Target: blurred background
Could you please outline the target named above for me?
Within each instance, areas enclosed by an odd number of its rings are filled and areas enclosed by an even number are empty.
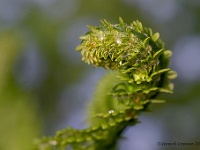
[[[75,51],[75,47],[80,43],[79,36],[84,34],[88,30],[86,25],[99,25],[101,19],[106,19],[111,22],[118,23],[119,15],[123,18],[125,22],[130,23],[134,20],[138,19],[142,22],[144,26],[151,27],[154,32],[160,32],[161,37],[166,44],[166,49],[173,50],[173,56],[171,62],[171,68],[178,72],[178,78],[173,81],[175,85],[175,91],[173,95],[161,95],[161,98],[166,99],[166,104],[151,105],[152,112],[143,113],[140,117],[141,124],[128,128],[123,134],[125,138],[119,142],[119,150],[174,150],[178,149],[185,150],[191,150],[200,149],[200,146],[158,146],[156,142],[200,142],[200,44],[200,0],[91,0],[0,0],[0,119],[0,150],[29,150],[34,140],[39,137],[54,135],[56,130],[71,126],[79,129],[86,127],[85,117],[90,98],[95,88],[95,85],[105,72],[103,68],[96,68],[88,65],[82,62],[80,54]]]

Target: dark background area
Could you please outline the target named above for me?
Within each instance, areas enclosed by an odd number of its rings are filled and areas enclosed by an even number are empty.
[[[126,23],[130,23],[134,20],[138,20],[142,22],[144,26],[152,28],[154,32],[159,32],[166,45],[166,49],[172,50],[173,54],[170,67],[178,72],[178,78],[173,81],[175,85],[174,94],[170,95],[164,94],[159,97],[167,100],[166,103],[153,105],[151,107],[152,112],[144,113],[139,117],[142,123],[130,128],[123,133],[124,138],[119,143],[119,150],[174,150],[178,149],[185,150],[191,150],[200,149],[200,145],[196,146],[158,146],[156,142],[200,142],[200,64],[200,0],[150,0],[0,0],[0,116],[1,120],[0,125],[0,149],[5,150],[28,150],[35,139],[44,135],[48,136],[54,134],[56,130],[71,126],[78,128],[83,128],[87,126],[85,118],[90,97],[95,89],[95,85],[105,72],[103,68],[96,68],[88,65],[81,61],[81,55],[74,49],[81,41],[77,38],[87,31],[87,25],[99,25],[101,19],[106,19],[111,22],[118,23],[118,18],[122,17]]]

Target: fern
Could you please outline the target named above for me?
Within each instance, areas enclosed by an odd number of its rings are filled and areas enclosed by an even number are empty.
[[[169,68],[168,67],[170,58],[172,54],[171,50],[166,50],[163,43],[159,38],[159,33],[154,34],[150,28],[143,27],[141,22],[135,21],[128,26],[120,17],[119,19],[120,24],[112,24],[104,20],[101,21],[102,25],[97,27],[93,26],[89,26],[89,31],[84,35],[79,38],[83,41],[76,49],[82,54],[82,60],[89,64],[96,66],[100,66],[110,70],[108,74],[100,81],[94,94],[90,107],[91,113],[89,116],[91,127],[81,130],[70,128],[68,128],[58,131],[54,137],[46,137],[41,139],[38,143],[38,150],[44,150],[112,150],[116,149],[116,143],[121,134],[126,127],[138,123],[138,115],[142,112],[146,111],[149,104],[162,101],[155,98],[160,92],[172,93],[173,88],[173,84],[168,81],[176,77],[176,73]]]

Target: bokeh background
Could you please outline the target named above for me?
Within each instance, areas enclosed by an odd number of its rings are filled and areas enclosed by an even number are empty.
[[[48,136],[53,135],[56,130],[71,126],[78,128],[83,128],[87,126],[85,119],[88,103],[97,82],[105,72],[103,68],[95,68],[82,62],[80,54],[75,51],[75,47],[80,43],[79,36],[84,34],[88,30],[86,25],[99,25],[101,19],[106,19],[116,24],[120,15],[128,24],[137,19],[143,22],[144,26],[150,27],[155,31],[160,33],[163,40],[166,44],[166,48],[173,51],[173,56],[171,62],[171,68],[178,72],[178,78],[174,81],[175,87],[175,91],[173,95],[161,95],[161,97],[167,100],[165,104],[151,105],[152,112],[143,113],[139,118],[142,123],[128,129],[123,134],[124,138],[119,142],[119,150],[174,150],[178,149],[185,150],[191,150],[200,149],[200,145],[196,146],[158,146],[156,142],[200,142],[200,0],[0,0],[0,150],[27,150],[31,149],[33,141],[43,135]]]

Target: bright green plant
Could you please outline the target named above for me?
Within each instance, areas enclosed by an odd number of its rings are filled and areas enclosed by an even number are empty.
[[[89,30],[86,35],[79,37],[83,42],[76,48],[82,55],[82,59],[87,63],[96,66],[101,66],[107,69],[110,69],[108,74],[100,81],[98,85],[92,101],[90,107],[91,112],[89,116],[91,127],[83,130],[78,130],[71,128],[69,128],[58,131],[54,137],[44,138],[40,140],[38,149],[41,150],[89,150],[112,150],[116,149],[116,144],[118,139],[123,131],[127,126],[134,125],[138,122],[138,115],[142,112],[146,111],[148,107],[151,103],[162,102],[161,100],[157,100],[156,97],[159,93],[163,92],[172,93],[173,84],[168,81],[176,77],[176,73],[169,68],[168,68],[170,56],[173,54],[170,50],[165,50],[163,42],[159,38],[159,33],[154,34],[150,28],[144,28],[140,21],[135,21],[128,26],[121,18],[119,18],[120,24],[112,24],[103,19],[102,25],[97,27],[93,26],[89,26]]]

